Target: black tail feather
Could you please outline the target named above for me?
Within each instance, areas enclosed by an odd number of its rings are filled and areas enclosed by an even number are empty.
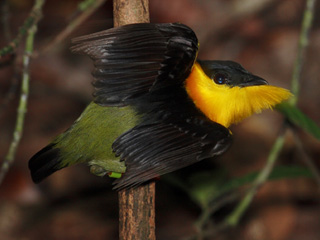
[[[33,182],[38,183],[56,171],[64,167],[61,163],[61,159],[59,155],[59,149],[54,147],[56,145],[54,144],[49,144],[49,145],[45,147],[33,156],[29,161],[29,168],[31,172],[31,175]]]

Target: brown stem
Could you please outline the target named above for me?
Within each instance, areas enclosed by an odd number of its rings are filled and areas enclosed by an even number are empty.
[[[142,239],[155,240],[155,182],[151,182],[151,183],[141,186],[134,188],[119,191],[119,240],[137,240]]]
[[[113,2],[114,26],[115,27],[132,23],[139,23],[150,22],[149,13],[149,4],[148,0],[114,0]]]
[[[119,240],[137,240],[144,239],[155,240],[155,183],[153,182],[134,188],[121,190],[119,193]],[[136,23],[149,22],[149,5],[148,0],[114,0],[113,3],[114,25],[116,27],[127,24]]]

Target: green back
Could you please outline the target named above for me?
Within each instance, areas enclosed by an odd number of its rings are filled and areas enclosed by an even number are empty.
[[[90,165],[97,165],[102,166],[110,171],[121,172],[125,171],[124,163],[119,164],[119,160],[115,156],[112,150],[112,144],[117,137],[138,124],[138,118],[131,107],[103,107],[91,102],[81,115],[67,131],[57,137],[52,143],[56,143],[55,148],[59,148],[60,153],[62,157],[62,167],[72,165],[77,163],[86,162]]]

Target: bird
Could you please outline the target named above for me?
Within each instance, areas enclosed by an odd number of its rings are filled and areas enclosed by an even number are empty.
[[[84,163],[88,165],[92,173],[98,176],[109,176],[115,179],[113,188],[118,190],[138,186],[167,173],[172,172],[205,159],[213,158],[225,152],[232,144],[232,133],[229,126],[265,109],[271,109],[276,105],[290,98],[292,94],[286,89],[270,85],[264,79],[249,72],[238,63],[233,61],[211,60],[198,60],[199,43],[195,31],[181,23],[137,23],[122,26],[79,37],[72,40],[71,52],[91,57],[94,67],[92,74],[94,91],[93,100],[69,129],[62,133],[30,159],[28,164],[33,182],[38,183],[56,171],[75,164]]]

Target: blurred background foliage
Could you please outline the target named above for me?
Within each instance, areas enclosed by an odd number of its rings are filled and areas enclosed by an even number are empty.
[[[303,55],[303,67],[301,71],[297,105],[289,103],[277,107],[283,113],[268,111],[256,115],[233,127],[234,143],[229,151],[217,159],[203,162],[162,177],[157,183],[156,217],[157,225],[156,233],[158,239],[226,239],[307,240],[320,239],[319,165],[320,147],[319,141],[320,105],[320,70],[319,66],[320,44],[320,4],[314,8],[315,15],[309,37],[309,45]],[[76,166],[59,171],[39,185],[34,185],[31,181],[27,167],[27,160],[55,136],[69,127],[91,100],[91,62],[84,58],[72,55],[68,49],[73,37],[98,31],[112,27],[112,2],[103,0],[71,1],[59,1],[47,0],[43,6],[42,18],[39,22],[28,74],[30,79],[29,99],[22,138],[13,164],[0,187],[0,239],[117,239],[118,223],[117,193],[112,191],[111,180],[107,178],[99,178],[90,174],[86,166]],[[306,0],[265,0],[261,1],[247,0],[150,0],[151,22],[181,22],[191,27],[197,34],[200,44],[199,59],[235,60],[252,72],[268,80],[270,84],[291,88],[293,71],[298,49],[299,38]],[[0,57],[0,154],[2,162],[10,146],[15,125],[24,65],[23,58],[26,48],[24,27],[34,23],[26,21],[35,1],[3,0],[1,4],[0,50],[9,45],[14,48],[15,53]],[[251,192],[254,197],[252,203],[249,197]]]

